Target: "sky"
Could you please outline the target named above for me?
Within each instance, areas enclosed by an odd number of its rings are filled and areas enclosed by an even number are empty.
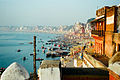
[[[105,6],[109,6],[116,5],[120,4],[120,0],[0,0],[0,25],[3,26],[24,26],[22,25],[31,26],[41,25],[44,26],[53,26],[66,25],[70,25],[74,24],[74,23],[79,21],[80,22],[86,23],[89,18],[94,18],[96,15],[96,10]]]

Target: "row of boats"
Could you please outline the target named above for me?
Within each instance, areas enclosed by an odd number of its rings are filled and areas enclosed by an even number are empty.
[[[53,46],[52,47],[48,47],[48,53],[47,51],[46,56],[47,58],[50,57],[54,58],[55,57],[67,56],[70,51],[70,50],[67,45],[66,45],[59,40],[49,40],[46,45],[48,45],[52,44]]]
[[[60,40],[58,39],[48,40],[45,44],[44,41],[43,42],[41,38],[39,42],[41,42],[43,44],[41,48],[43,53],[46,53],[44,52],[48,51],[46,54],[47,59],[49,57],[56,57],[65,56],[70,52],[66,50],[68,49],[67,48],[66,45],[60,43]],[[39,61],[44,59],[38,58],[37,57],[36,61]],[[24,61],[28,58],[25,57],[23,57],[23,61]],[[23,50],[18,49],[17,52],[21,52]],[[29,44],[33,44],[33,42],[29,42]],[[33,56],[33,53],[31,53],[30,56]],[[39,49],[36,51],[39,52]],[[44,47],[44,45],[45,45],[45,46]],[[47,49],[48,49],[48,50],[47,51]]]

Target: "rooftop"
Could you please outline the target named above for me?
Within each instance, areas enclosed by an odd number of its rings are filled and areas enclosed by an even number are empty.
[[[43,60],[41,66],[40,64],[40,68],[44,68],[55,67],[59,67],[60,65],[60,61],[58,60]]]

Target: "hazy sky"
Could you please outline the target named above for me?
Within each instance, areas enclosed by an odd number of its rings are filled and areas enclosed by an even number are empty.
[[[120,0],[0,0],[0,25],[12,25],[14,26],[19,25],[17,26],[24,25],[50,25],[54,26],[63,25],[69,25],[73,24],[77,21],[83,22],[86,23],[87,19],[94,17],[95,17],[96,12],[97,8],[102,8],[100,7],[107,6],[116,5],[120,4]]]

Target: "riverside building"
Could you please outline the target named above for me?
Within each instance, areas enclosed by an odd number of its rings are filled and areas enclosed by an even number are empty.
[[[96,13],[96,18],[92,21],[91,22],[92,27],[93,29],[91,33],[92,33],[92,36],[95,40],[95,53],[99,54],[100,55],[104,55],[108,57],[109,58],[111,58],[116,52],[120,51],[120,34],[119,30],[120,26],[120,6],[114,6],[110,7],[106,6],[102,8],[97,10]]]

